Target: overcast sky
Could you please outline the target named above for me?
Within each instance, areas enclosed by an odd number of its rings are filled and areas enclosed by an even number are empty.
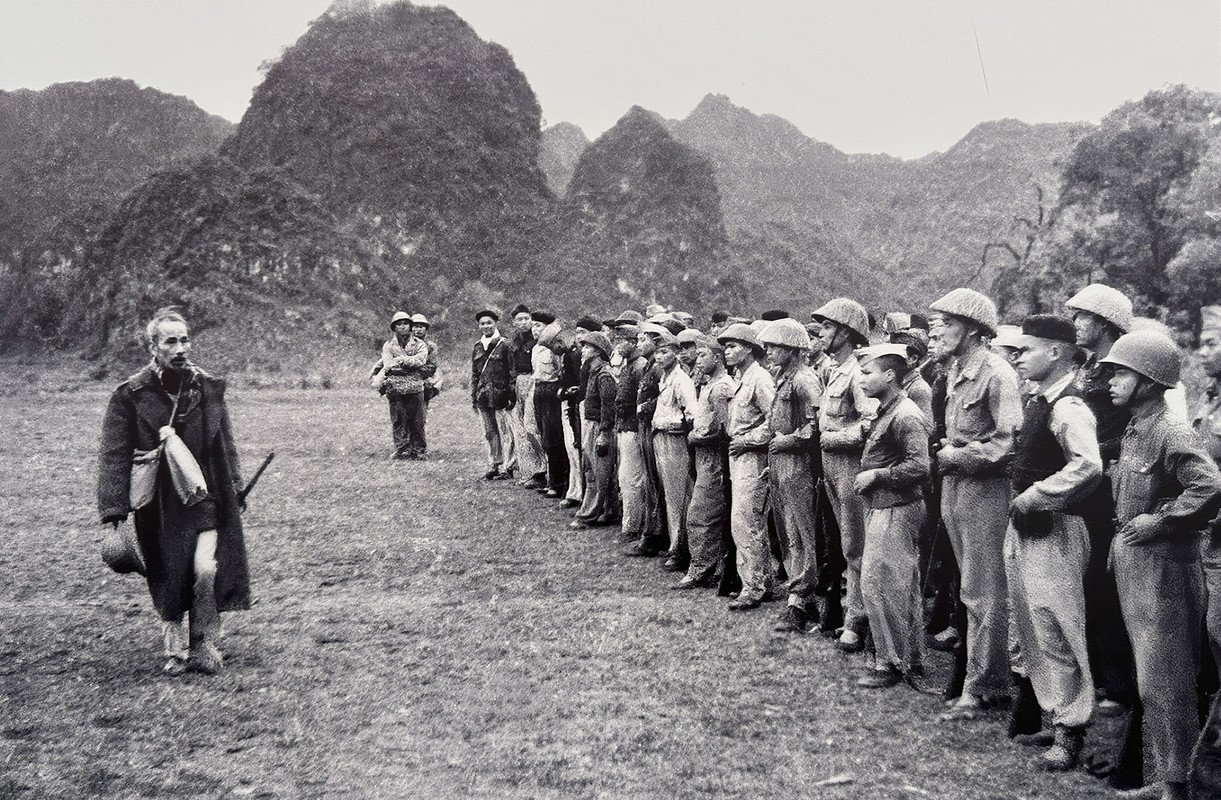
[[[709,92],[727,95],[737,105],[787,118],[809,135],[850,152],[884,152],[907,158],[947,149],[980,121],[1012,117],[1029,122],[1097,120],[1118,104],[1169,83],[1221,91],[1221,3],[1212,0],[642,0],[453,0],[446,2],[483,37],[506,46],[536,92],[547,124],[574,121],[593,139],[635,104],[681,119]],[[238,122],[260,77],[258,66],[292,44],[329,5],[331,0],[0,0],[0,89],[41,88],[56,82],[118,76],[189,98],[208,111]]]

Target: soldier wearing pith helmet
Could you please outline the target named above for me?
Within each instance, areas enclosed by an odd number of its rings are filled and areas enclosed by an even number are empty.
[[[1106,701],[1134,705],[1139,702],[1132,681],[1132,664],[1112,573],[1107,567],[1111,541],[1114,535],[1114,510],[1111,506],[1109,478],[1105,476],[1097,499],[1084,518],[1090,538],[1089,558],[1085,578],[1086,623],[1091,669]],[[1111,368],[1101,363],[1117,339],[1131,330],[1134,320],[1132,302],[1116,288],[1099,283],[1085,286],[1065,303],[1075,327],[1075,342],[1086,353],[1085,361],[1076,369],[1075,388],[1094,415],[1104,470],[1118,458],[1120,442],[1130,417],[1128,408],[1112,404],[1108,386]],[[1140,725],[1139,713],[1130,724]],[[1131,769],[1135,772],[1138,764],[1132,760]]]
[[[1146,741],[1164,789],[1163,798],[1188,798],[1186,784],[1198,728],[1196,682],[1205,596],[1200,556],[1202,533],[1221,506],[1221,472],[1188,426],[1168,411],[1164,390],[1179,383],[1181,351],[1165,334],[1150,330],[1127,333],[1117,340],[1102,363],[1114,365],[1109,387],[1113,403],[1128,408],[1132,416],[1121,442],[1120,457],[1112,469],[1117,531],[1110,551],[1122,612],[1131,639],[1141,703],[1145,714]]]
[[[986,702],[1008,696],[1010,679],[1007,650],[1008,634],[1006,583],[1002,555],[1011,491],[1005,468],[1012,456],[1016,432],[1023,420],[1018,378],[1012,367],[986,344],[996,333],[999,321],[995,303],[977,291],[959,287],[931,304],[929,309],[942,315],[941,348],[955,360],[947,376],[945,435],[938,452],[939,471],[942,476],[942,517],[961,572],[960,599],[968,618],[966,649],[967,667],[961,696],[941,720],[972,719]]]
[[[811,314],[812,319],[820,324],[824,351],[835,363],[828,376],[820,407],[819,424],[822,467],[827,492],[841,535],[842,550],[847,566],[847,585],[844,627],[839,640],[841,649],[852,653],[863,649],[866,619],[860,586],[861,566],[865,535],[864,504],[854,487],[869,426],[876,415],[877,401],[865,395],[860,387],[860,368],[854,349],[868,344],[870,326],[868,311],[858,303],[846,298],[835,298]]]
[[[802,324],[789,318],[780,318],[769,323],[758,338],[765,347],[770,364],[776,371],[776,391],[769,414],[769,424],[772,435],[768,448],[769,482],[773,514],[786,562],[788,602],[776,625],[777,631],[803,633],[820,618],[814,595],[818,577],[814,499],[818,409],[821,401],[822,385],[806,360],[811,341]]]
[[[768,418],[775,392],[775,384],[770,374],[759,362],[765,355],[764,347],[749,325],[736,323],[727,327],[716,339],[723,345],[726,365],[733,369],[739,385],[728,404],[726,428],[729,440],[731,491],[731,533],[737,552],[737,564],[742,587],[739,597],[727,607],[733,611],[746,611],[758,607],[772,588],[775,570],[767,538],[766,521],[762,510],[767,490],[766,472],[768,461],[767,447],[771,437]]]

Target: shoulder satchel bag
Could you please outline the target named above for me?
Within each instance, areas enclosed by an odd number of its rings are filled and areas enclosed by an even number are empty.
[[[129,492],[129,504],[132,510],[137,510],[149,504],[155,495],[159,465],[165,443],[161,443],[154,449],[145,451],[141,450],[134,450],[132,461]],[[172,425],[181,393],[181,389],[175,396],[168,425]]]

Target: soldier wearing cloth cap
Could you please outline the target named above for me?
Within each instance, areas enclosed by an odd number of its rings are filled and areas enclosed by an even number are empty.
[[[860,386],[860,369],[854,348],[868,344],[869,314],[859,303],[846,298],[836,298],[812,313],[812,318],[820,323],[824,350],[835,363],[829,375],[823,395],[819,418],[820,442],[825,485],[841,534],[842,551],[847,565],[847,585],[844,629],[839,639],[842,650],[853,652],[863,649],[866,619],[860,588],[861,562],[864,546],[864,502],[854,489],[854,483],[860,468],[860,460],[869,426],[876,414],[877,402],[865,395]]]
[[[737,566],[742,585],[738,598],[727,605],[730,611],[744,611],[759,607],[766,595],[772,591],[775,571],[767,535],[765,512],[767,489],[768,444],[771,438],[768,416],[774,400],[775,384],[769,372],[760,365],[759,360],[765,357],[765,350],[754,331],[746,324],[736,323],[727,327],[717,338],[724,349],[726,365],[734,369],[739,385],[727,407],[727,433],[729,437],[730,475],[732,488],[731,517],[731,534],[737,550]]]
[[[769,490],[774,519],[786,562],[788,602],[775,627],[776,631],[803,633],[820,618],[814,594],[818,578],[814,499],[818,407],[821,399],[822,384],[807,362],[810,339],[803,326],[791,318],[778,318],[763,329],[759,339],[766,349],[769,365],[776,370],[776,390],[768,418],[772,437],[768,446]]]
[[[942,517],[960,569],[960,599],[967,616],[966,669],[962,692],[955,704],[940,718],[944,720],[973,719],[984,702],[1008,696],[1009,672],[1006,585],[1002,552],[1008,521],[1011,490],[1005,468],[1012,456],[1016,432],[1023,420],[1017,374],[1003,358],[988,348],[986,339],[995,334],[998,322],[995,304],[974,290],[959,288],[932,303],[931,310],[942,313],[941,346],[956,359],[947,377],[946,436],[937,455],[942,482]]]
[[[497,328],[498,316],[494,311],[486,309],[475,314],[481,336],[473,346],[471,362],[471,407],[480,415],[487,445],[489,468],[483,477],[488,480],[509,478],[513,474],[507,464],[512,463],[514,446],[510,415],[517,401],[510,346]]]
[[[424,388],[425,372],[430,351],[424,341],[414,335],[412,318],[404,312],[397,312],[392,318],[390,327],[394,335],[384,343],[381,356],[384,378],[382,389],[388,400],[395,448],[392,458],[423,458],[426,439],[424,431],[425,417]]]
[[[1193,418],[1193,426],[1215,463],[1221,466],[1221,306],[1207,306],[1201,309],[1202,327],[1196,354],[1210,382],[1202,404]],[[1212,707],[1197,746],[1193,776],[1196,797],[1221,796],[1221,691],[1214,695]],[[1213,521],[1209,538],[1205,546],[1203,562],[1208,600],[1206,618],[1209,643],[1215,664],[1221,669],[1221,518]]]
[[[1038,387],[1026,406],[1010,472],[1014,494],[1004,551],[1012,618],[1019,650],[1012,666],[1024,689],[1031,689],[1038,703],[1032,707],[1033,730],[1014,731],[1029,734],[1039,730],[1038,707],[1052,712],[1054,741],[1037,762],[1044,770],[1061,771],[1075,768],[1094,706],[1094,687],[1087,653],[1083,583],[1090,543],[1078,504],[1088,499],[1103,474],[1094,418],[1074,385],[1075,332],[1069,319],[1048,315],[1035,315],[1025,319],[1017,346],[1018,375]]]
[[[861,468],[854,481],[854,491],[863,496],[868,507],[862,561],[862,597],[876,651],[875,667],[857,683],[864,688],[885,688],[897,684],[904,675],[923,672],[923,633],[918,541],[927,516],[923,489],[931,474],[928,442],[931,425],[917,405],[901,389],[908,368],[906,346],[886,343],[857,351],[862,391],[879,402],[879,408],[864,445]]]
[[[1181,351],[1167,336],[1155,331],[1139,331],[1120,336],[1102,363],[1115,366],[1109,383],[1112,401],[1129,409],[1132,417],[1122,438],[1119,458],[1112,470],[1117,531],[1110,550],[1123,616],[1131,639],[1148,746],[1166,800],[1185,798],[1192,750],[1198,730],[1196,678],[1199,661],[1205,592],[1201,560],[1201,535],[1221,506],[1221,472],[1188,426],[1168,412],[1164,390],[1179,383]]]
[[[616,467],[615,426],[617,386],[609,365],[612,347],[609,337],[600,330],[582,334],[582,369],[587,372],[584,406],[585,438],[582,449],[583,459],[590,465],[586,477],[584,501],[574,517],[572,528],[609,524],[618,513],[618,499],[614,491],[614,475]]]
[[[681,590],[715,585],[717,568],[726,558],[726,496],[729,486],[726,424],[729,401],[737,390],[738,382],[726,372],[723,345],[706,335],[696,343],[695,375],[700,385],[693,421],[693,427],[688,436],[695,472],[694,484],[687,512],[689,563],[685,576],[671,588]]]
[[[687,534],[686,514],[692,490],[692,481],[687,435],[691,429],[696,403],[694,382],[678,363],[679,342],[676,336],[664,330],[655,334],[658,338],[654,359],[660,370],[659,392],[652,417],[652,441],[669,535],[669,550],[665,568],[669,571],[686,571]]]

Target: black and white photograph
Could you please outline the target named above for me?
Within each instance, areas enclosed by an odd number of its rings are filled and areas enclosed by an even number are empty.
[[[923,800],[1221,800],[1221,4],[1214,0],[447,0],[0,0],[0,800],[484,798]]]

